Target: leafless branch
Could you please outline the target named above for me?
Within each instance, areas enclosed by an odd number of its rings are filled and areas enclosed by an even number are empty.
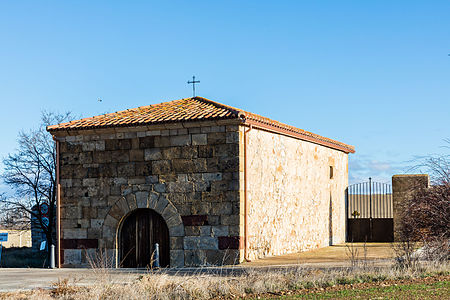
[[[29,225],[31,219],[39,225],[43,230],[49,242],[52,241],[54,224],[54,213],[56,202],[56,151],[54,142],[51,136],[46,130],[46,126],[63,122],[72,119],[71,113],[59,114],[50,113],[43,111],[41,118],[41,123],[38,128],[27,131],[21,131],[18,135],[18,144],[17,151],[8,155],[3,161],[4,167],[1,177],[6,184],[10,186],[15,193],[12,195],[2,195],[0,198],[0,206],[3,213],[0,219],[3,226],[10,226],[16,222],[16,225],[25,223]],[[49,205],[49,222],[48,226],[43,220],[43,214],[41,210],[41,205],[45,203]]]

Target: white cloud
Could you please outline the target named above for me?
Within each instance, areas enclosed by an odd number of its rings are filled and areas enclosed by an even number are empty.
[[[365,169],[365,166],[362,165],[360,161],[352,159],[349,159],[349,169],[356,171],[357,170],[361,170]]]
[[[368,181],[368,178],[371,177],[373,181],[386,183],[390,183],[393,175],[398,174],[404,173],[405,169],[405,162],[388,161],[378,160],[368,156],[364,156],[349,156],[349,184],[351,184]]]
[[[391,169],[392,169],[391,164],[386,162],[382,162],[375,160],[374,160],[370,162],[370,167],[372,170],[381,171],[387,171]]]

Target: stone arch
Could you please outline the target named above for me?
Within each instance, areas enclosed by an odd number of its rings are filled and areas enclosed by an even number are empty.
[[[119,232],[124,219],[131,213],[137,209],[142,208],[148,208],[153,210],[162,216],[168,227],[170,239],[170,267],[180,267],[184,266],[184,253],[182,249],[177,249],[176,243],[177,237],[184,238],[184,226],[181,217],[176,208],[167,198],[166,194],[161,194],[149,191],[138,191],[127,194],[116,201],[110,208],[103,221],[100,240],[99,247],[107,249],[114,249],[114,254],[115,266],[119,267],[118,242]]]
[[[155,243],[159,244],[159,265],[162,267],[170,267],[170,240],[168,227],[161,215],[152,209],[146,208],[138,208],[130,213],[124,220],[119,227],[120,227],[118,239],[118,254],[120,265],[126,268],[139,268],[151,266]],[[137,229],[142,233],[136,234]]]

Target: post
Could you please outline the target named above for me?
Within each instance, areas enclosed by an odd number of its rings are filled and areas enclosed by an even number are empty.
[[[2,247],[2,241],[0,241],[0,264],[1,262],[1,257],[3,245]]]
[[[400,241],[400,236],[398,232],[401,225],[401,215],[403,206],[409,199],[414,192],[415,191],[422,188],[429,188],[429,176],[426,174],[406,174],[402,175],[392,175],[392,190],[393,212],[394,241]]]
[[[55,268],[55,246],[52,244],[50,248],[50,268],[53,269]]]
[[[345,242],[349,241],[348,230],[348,222],[349,214],[348,216],[349,202],[349,187],[347,187],[345,191]]]
[[[56,232],[57,254],[57,264],[58,268],[61,268],[61,213],[61,196],[60,173],[60,165],[59,161],[60,157],[60,144],[58,140],[54,137],[56,145],[56,198]]]
[[[369,177],[369,215],[370,237],[370,241],[374,240],[373,239],[373,232],[372,215],[372,190],[371,177]]]
[[[159,244],[157,243],[155,243],[154,257],[153,266],[155,268],[160,268],[160,263],[159,259],[160,261],[159,254]]]

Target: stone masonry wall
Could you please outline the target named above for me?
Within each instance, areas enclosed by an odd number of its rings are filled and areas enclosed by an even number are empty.
[[[344,242],[345,238],[345,189],[348,183],[348,157],[346,153],[308,142],[277,134],[271,133],[254,128],[247,133],[247,183],[249,207],[248,221],[249,259],[297,252]],[[333,178],[330,180],[330,166],[333,166]],[[247,128],[241,127],[241,137]]]
[[[170,241],[170,267],[228,264],[240,261],[239,251],[239,214],[240,210],[239,187],[239,126],[231,120],[213,122],[177,123],[161,126],[91,130],[64,133],[60,132],[55,134],[60,142],[61,222],[61,254],[63,266],[88,264],[88,256],[93,256],[102,248],[117,266],[117,239],[121,222],[127,214],[137,208],[146,207],[153,209],[162,215],[169,227]]]

